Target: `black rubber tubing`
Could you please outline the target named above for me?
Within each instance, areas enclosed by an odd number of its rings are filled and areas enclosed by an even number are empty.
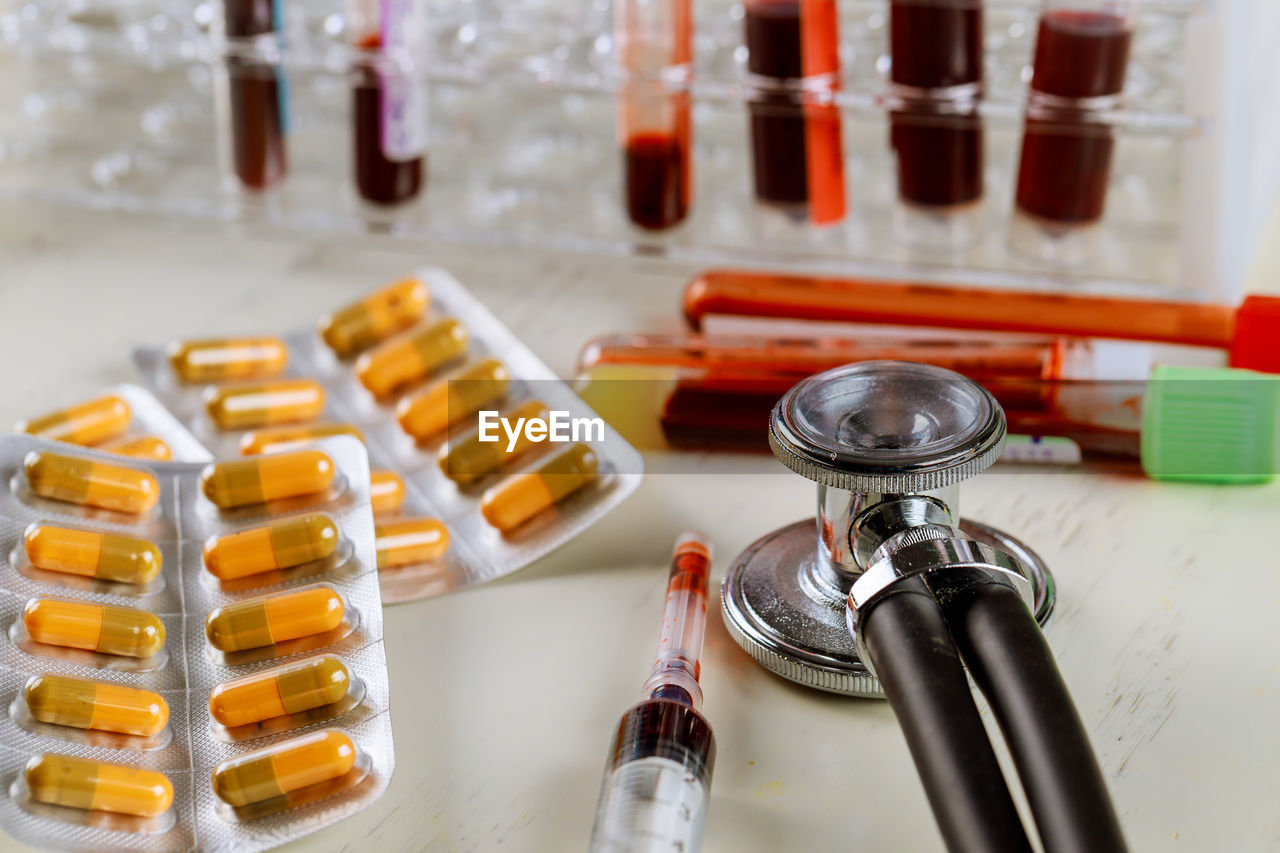
[[[947,628],[940,606],[924,588],[911,586],[891,592],[862,614],[862,637],[875,670],[901,726],[946,845],[952,853],[996,853],[1032,851],[980,717],[956,647]]]
[[[939,596],[947,623],[976,683],[986,696],[1009,747],[1029,801],[1043,847],[1049,853],[1119,853],[1126,850],[1122,832],[1088,737],[1042,632],[1021,597],[1014,590],[999,584],[983,583]]]

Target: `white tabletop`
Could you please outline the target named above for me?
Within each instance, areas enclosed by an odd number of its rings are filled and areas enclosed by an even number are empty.
[[[634,497],[589,532],[516,576],[446,597],[390,607],[385,616],[398,767],[385,795],[364,812],[287,848],[293,850],[377,849],[567,851],[585,848],[611,729],[637,696],[651,661],[672,541],[685,527],[704,529],[717,547],[714,582],[737,553],[760,534],[813,513],[814,488],[766,456],[743,458],[736,474],[708,473],[706,459],[693,456],[685,473],[648,476]],[[1047,632],[1096,748],[1133,850],[1280,850],[1280,645],[1274,625],[1280,612],[1280,568],[1273,531],[1280,516],[1280,486],[1237,488],[1154,484],[1146,479],[1076,473],[1037,475],[1001,465],[964,487],[963,512],[1022,537],[1050,563],[1059,584],[1059,604]],[[0,207],[0,363],[6,365],[0,424],[134,378],[127,356],[133,343],[216,332],[284,330],[427,261],[450,269],[557,371],[568,374],[582,341],[605,331],[677,331],[678,295],[689,270],[650,263],[456,247],[421,250],[238,234],[188,224]],[[937,850],[942,846],[900,731],[886,703],[828,696],[785,682],[757,666],[732,642],[713,606],[703,667],[706,715],[716,731],[718,750],[705,848],[708,853],[796,850]],[[1256,280],[1273,279],[1279,255],[1258,266]],[[22,849],[1,836],[0,849]]]

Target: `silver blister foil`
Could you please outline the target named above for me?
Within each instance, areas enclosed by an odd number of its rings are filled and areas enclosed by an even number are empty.
[[[477,428],[473,417],[433,440],[418,444],[400,428],[395,416],[395,404],[438,379],[447,378],[482,359],[498,358],[513,377],[508,392],[491,408],[504,411],[534,398],[574,419],[592,420],[598,415],[445,270],[427,266],[414,272],[430,291],[430,304],[423,324],[454,317],[469,330],[467,355],[433,372],[427,379],[386,400],[375,399],[356,378],[352,362],[338,359],[322,341],[314,326],[283,336],[289,347],[289,364],[283,376],[314,379],[322,384],[327,395],[321,421],[353,424],[363,432],[372,468],[394,470],[406,480],[406,498],[401,517],[435,517],[449,526],[449,552],[435,562],[381,571],[383,603],[417,600],[489,581],[517,571],[574,538],[623,501],[639,484],[644,469],[641,454],[600,418],[600,439],[589,442],[600,464],[594,481],[510,533],[502,534],[479,513],[483,491],[509,476],[534,469],[565,446],[550,443],[525,454],[504,470],[461,488],[445,475],[436,459],[442,444],[464,438]],[[183,385],[173,377],[163,346],[136,348],[133,358],[145,382],[196,438],[222,459],[236,455],[246,430],[220,430],[205,411],[202,386]]]

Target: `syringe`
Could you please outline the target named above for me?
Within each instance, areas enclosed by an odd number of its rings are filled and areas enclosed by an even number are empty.
[[[627,711],[619,721],[607,761],[590,847],[591,853],[695,853],[701,846],[716,746],[711,728],[699,712],[703,696],[698,680],[705,625],[711,546],[700,534],[687,533],[678,538],[673,555],[657,656],[650,676],[643,685],[645,699]]]

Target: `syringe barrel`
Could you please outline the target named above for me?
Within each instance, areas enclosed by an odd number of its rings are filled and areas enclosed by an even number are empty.
[[[656,853],[660,851],[697,852],[701,846],[715,756],[715,743],[711,727],[697,711],[682,702],[658,699],[641,702],[626,712],[619,721],[606,764],[590,847],[591,853]]]

